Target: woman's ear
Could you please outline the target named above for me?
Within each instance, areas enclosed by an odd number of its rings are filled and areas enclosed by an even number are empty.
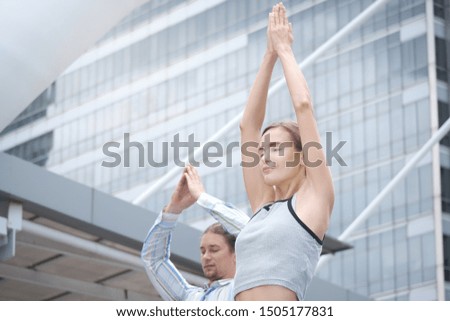
[[[287,167],[292,168],[296,168],[304,166],[303,153],[302,151],[294,151],[293,158],[294,159],[290,160],[286,163]]]
[[[297,152],[299,156],[297,156],[299,159],[299,165],[303,167],[305,166],[304,159],[304,155],[303,151],[298,151],[300,152]]]

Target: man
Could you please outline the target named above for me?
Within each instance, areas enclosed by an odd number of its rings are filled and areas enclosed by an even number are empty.
[[[235,272],[235,262],[234,245],[237,234],[249,220],[246,214],[232,206],[205,193],[203,186],[195,169],[189,165],[185,170],[173,194],[169,203],[161,212],[150,230],[144,243],[141,255],[148,276],[164,300],[203,301],[233,300],[233,279]],[[196,202],[224,225],[224,227],[217,223],[213,224],[203,233],[200,246],[202,268],[205,276],[208,280],[208,284],[203,287],[192,286],[185,280],[170,260],[170,245],[172,233],[176,225],[177,220],[182,211]]]

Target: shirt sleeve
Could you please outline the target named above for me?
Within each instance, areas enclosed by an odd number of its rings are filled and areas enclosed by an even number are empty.
[[[174,214],[166,213],[161,212],[154,224],[149,231],[142,248],[141,255],[145,270],[150,280],[158,292],[164,300],[171,301],[199,300],[204,292],[202,288],[190,285],[184,278],[170,260],[170,245],[172,237],[172,233],[177,221],[178,215]]]
[[[238,235],[242,229],[249,221],[249,217],[242,211],[238,209],[233,205],[225,202],[210,195],[204,192],[200,196],[197,201],[197,204],[201,206],[209,212],[218,222],[222,224],[229,233],[234,235]]]

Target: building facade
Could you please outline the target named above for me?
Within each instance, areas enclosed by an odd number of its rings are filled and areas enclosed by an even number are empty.
[[[0,150],[28,160],[64,176],[131,201],[176,165],[176,157],[183,158],[189,150],[181,148],[176,156],[171,143],[191,139],[202,144],[242,110],[266,47],[267,16],[275,2],[263,0],[240,1],[236,0],[159,0],[149,2],[133,12],[99,41],[97,45],[75,62],[0,135]],[[304,70],[312,95],[322,140],[331,150],[340,142],[344,143],[339,152],[342,162],[333,159],[330,165],[335,185],[336,201],[329,231],[330,236],[339,236],[449,116],[449,77],[450,9],[445,0],[392,0]],[[383,202],[371,217],[349,240],[355,248],[338,254],[318,272],[318,276],[357,293],[379,300],[450,300],[450,136],[447,136]],[[295,39],[293,49],[299,63],[375,1],[371,0],[285,0]],[[236,125],[211,150],[222,149],[221,157],[199,159],[201,175],[207,191],[250,212],[243,184],[238,144],[239,130]],[[287,89],[284,85],[269,98],[267,112],[270,121],[295,118]],[[156,212],[168,202],[176,179],[145,200],[144,206]],[[183,214],[183,221],[202,228],[209,222],[208,215],[194,207]],[[272,85],[283,76],[279,62],[273,72]]]

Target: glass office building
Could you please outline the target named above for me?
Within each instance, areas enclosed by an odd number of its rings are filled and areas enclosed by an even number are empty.
[[[187,142],[191,133],[197,142],[204,142],[237,115],[243,108],[266,47],[267,16],[274,2],[263,0],[190,0],[153,0],[137,9],[106,35],[88,52],[77,60],[0,135],[0,149],[35,163],[64,176],[131,201],[175,166],[175,157],[170,144],[176,140]],[[450,8],[445,0],[392,0],[304,70],[312,95],[322,141],[330,149],[345,141],[339,152],[343,162],[334,159],[331,165],[336,193],[334,210],[328,235],[338,237],[449,116],[449,78]],[[318,276],[350,290],[377,300],[450,300],[450,136],[446,136],[398,186],[349,240],[354,248],[338,254],[318,272]],[[375,1],[371,0],[284,0],[295,32],[294,51],[298,61],[302,61]],[[223,157],[211,158],[209,166],[201,165],[200,171],[207,191],[250,212],[243,184],[238,146],[239,130],[237,124],[210,151],[223,150]],[[283,86],[269,98],[267,113],[270,121],[295,117],[287,88]],[[143,205],[156,212],[169,200],[175,180],[148,198]],[[208,214],[196,208],[187,211],[181,219],[200,228],[207,223]],[[279,62],[274,70],[272,85],[283,76]],[[118,166],[109,167],[104,164],[119,160]],[[188,149],[180,149],[182,159]]]

